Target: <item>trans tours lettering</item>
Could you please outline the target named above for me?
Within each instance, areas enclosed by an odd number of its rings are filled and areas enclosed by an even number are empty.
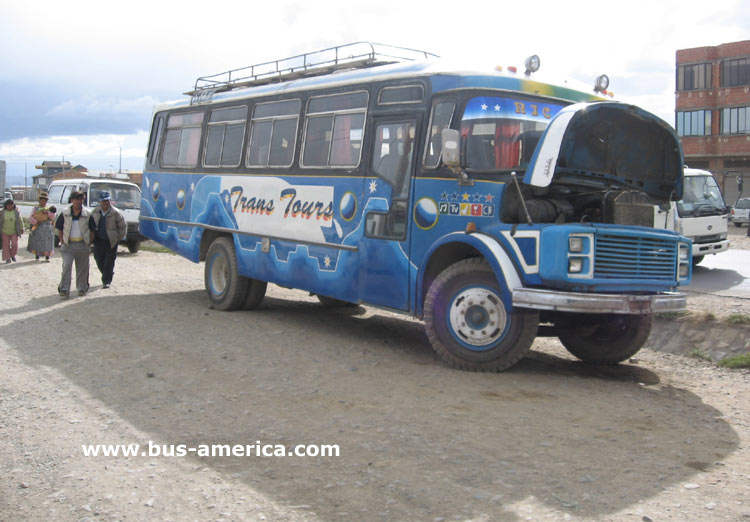
[[[314,218],[318,220],[328,221],[332,219],[334,213],[332,201],[299,200],[296,188],[289,188],[281,191],[278,202],[280,207],[284,208],[283,217],[309,219]],[[243,186],[236,186],[231,189],[231,203],[234,214],[239,212],[266,215],[272,215],[276,210],[276,200],[255,196],[245,196]]]

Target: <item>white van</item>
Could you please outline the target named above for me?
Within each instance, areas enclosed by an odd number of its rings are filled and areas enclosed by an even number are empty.
[[[140,211],[141,193],[140,187],[133,183],[110,179],[84,178],[80,179],[65,179],[52,181],[48,191],[48,205],[57,207],[58,212],[69,205],[70,194],[74,191],[78,191],[84,193],[84,205],[89,211],[99,205],[99,193],[106,191],[110,193],[112,204],[123,213],[127,224],[127,234],[120,244],[125,244],[130,252],[134,253],[139,250],[141,241],[147,238],[141,235],[138,228]]]
[[[680,201],[672,202],[668,210],[655,206],[655,228],[664,228],[675,231],[691,239],[693,243],[692,259],[695,266],[707,255],[723,252],[729,249],[728,229],[729,208],[724,201],[720,188],[710,172],[686,167],[684,171],[683,185],[684,183],[683,197]]]

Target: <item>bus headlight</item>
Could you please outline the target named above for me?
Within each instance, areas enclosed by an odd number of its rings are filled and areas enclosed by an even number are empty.
[[[567,261],[569,261],[568,272],[571,273],[581,273],[584,268],[584,258],[576,257],[572,257]]]
[[[579,253],[583,252],[584,246],[584,242],[583,237],[575,236],[571,236],[573,237],[569,237],[569,252],[574,253]]]
[[[682,279],[687,278],[687,277],[689,273],[689,265],[687,264],[681,264],[679,268],[679,275],[680,279]]]

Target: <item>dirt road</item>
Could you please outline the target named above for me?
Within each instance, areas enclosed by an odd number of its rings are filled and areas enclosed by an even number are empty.
[[[643,349],[630,364],[602,369],[576,362],[554,340],[537,340],[530,357],[502,374],[478,374],[452,370],[437,360],[418,321],[364,307],[327,309],[304,293],[271,287],[260,311],[224,313],[208,309],[202,286],[202,267],[171,255],[142,252],[131,256],[120,250],[113,287],[104,291],[91,270],[92,290],[87,296],[61,300],[55,292],[61,262],[36,263],[26,255],[0,272],[0,520],[539,520],[750,520],[750,372],[723,370],[705,362]],[[83,457],[81,444],[148,444],[148,440],[162,445],[205,444],[339,445],[340,457]]]

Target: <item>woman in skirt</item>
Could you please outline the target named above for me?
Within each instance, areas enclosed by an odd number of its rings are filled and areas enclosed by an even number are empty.
[[[27,250],[35,254],[35,259],[38,261],[41,255],[45,256],[45,261],[49,263],[49,256],[52,254],[54,246],[54,228],[53,230],[56,207],[47,207],[47,192],[42,192],[39,197],[39,205],[34,207],[29,218],[32,231],[28,243]]]

